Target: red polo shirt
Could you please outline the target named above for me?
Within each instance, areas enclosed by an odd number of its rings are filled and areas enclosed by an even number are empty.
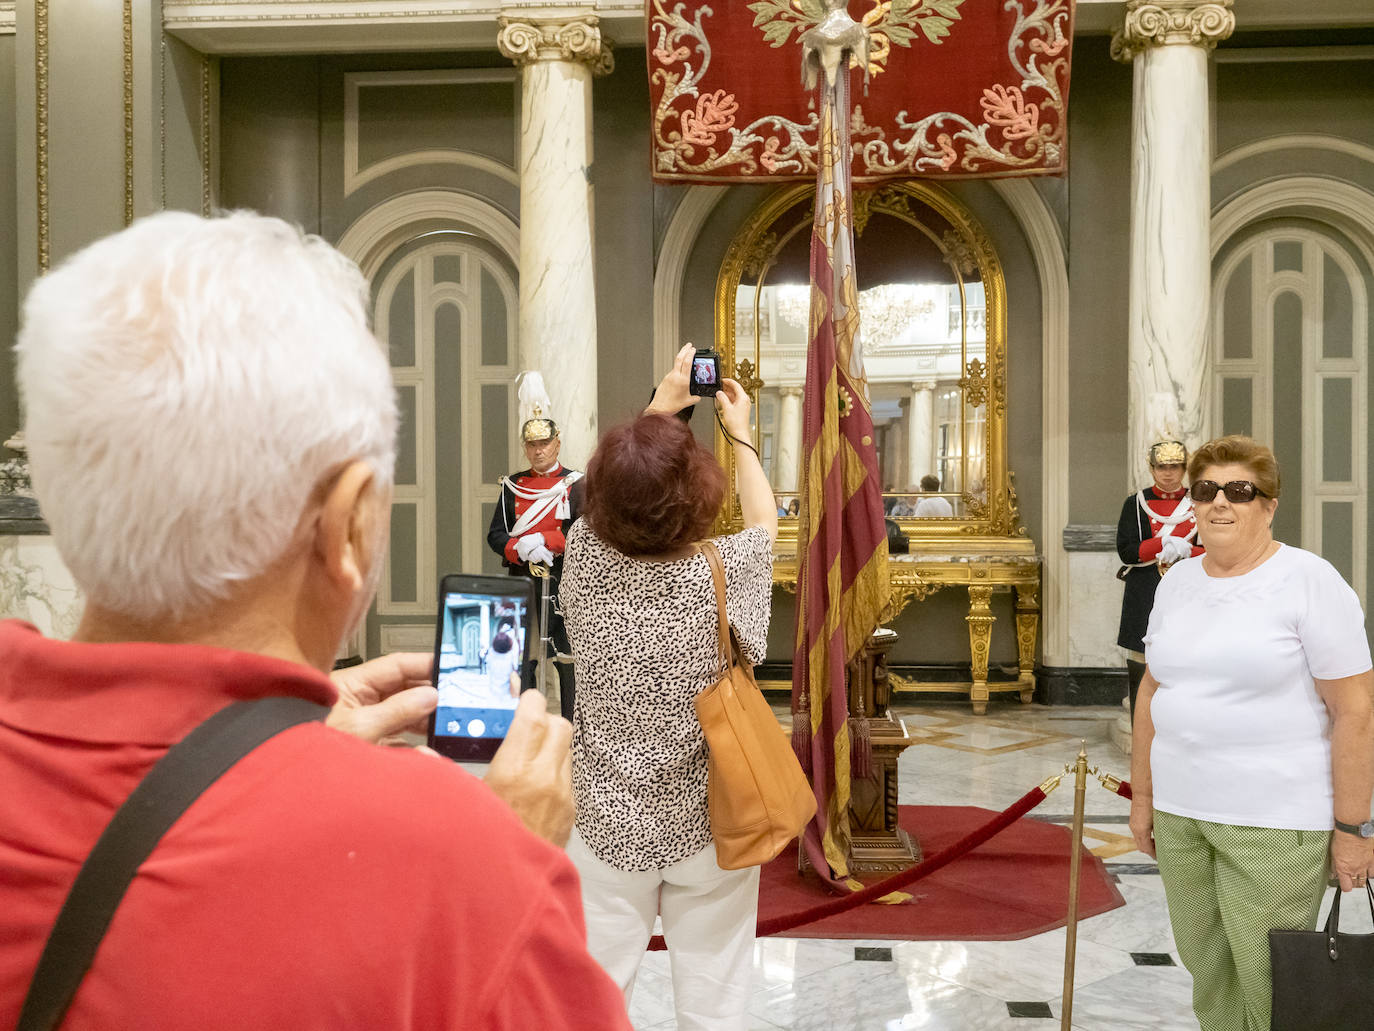
[[[371,746],[316,723],[288,729],[239,762],[181,817],[140,870],[118,911],[62,1026],[67,1031],[136,1027],[167,1029],[629,1028],[621,994],[587,953],[576,873],[562,852],[530,834],[484,785],[452,764],[421,755]],[[328,678],[294,663],[215,648],[142,644],[83,644],[48,641],[26,623],[0,622],[0,1027],[13,1027],[43,944],[76,872],[115,810],[168,747],[214,711],[235,700],[290,694],[329,704],[336,696]]]

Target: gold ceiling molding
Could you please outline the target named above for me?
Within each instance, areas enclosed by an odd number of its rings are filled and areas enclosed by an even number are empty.
[[[200,65],[200,117],[201,197],[201,215],[208,217],[211,212],[211,100],[210,96],[211,58],[207,55],[202,55]]]
[[[37,263],[39,276],[47,272],[50,261],[49,189],[48,184],[48,124],[49,44],[48,31],[49,19],[48,0],[34,0],[35,22],[36,141],[37,225]]]
[[[167,204],[167,141],[166,94],[167,36],[163,31],[159,36],[159,154],[159,208],[165,211]]]
[[[122,13],[123,59],[123,115],[124,137],[124,225],[130,225],[134,217],[134,125],[133,46],[133,0],[123,0]]]

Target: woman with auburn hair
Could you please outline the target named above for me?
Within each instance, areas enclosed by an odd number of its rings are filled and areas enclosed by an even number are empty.
[[[717,865],[707,810],[707,750],[692,700],[718,678],[716,601],[710,566],[695,544],[707,536],[726,496],[726,474],[676,414],[701,399],[688,393],[693,346],[683,347],[643,416],[605,432],[587,468],[584,516],[569,529],[560,593],[578,676],[572,761],[577,824],[567,850],[580,874],[589,949],[629,998],[656,918],[660,916],[670,955],[678,1029],[744,1028],[750,994],[759,868],[725,871]],[[736,381],[725,378],[715,403],[735,450],[743,531],[714,539],[725,570],[727,614],[749,663],[764,658],[770,610],[772,545],[778,527],[774,496],[749,438],[749,397]]]
[[[1138,694],[1133,736],[1131,829],[1140,850],[1157,857],[1179,954],[1194,979],[1194,1009],[1203,1031],[1266,1029],[1270,1026],[1271,988],[1268,930],[1314,926],[1330,871],[1345,891],[1364,887],[1374,867],[1374,823],[1370,822],[1374,769],[1371,659],[1359,599],[1334,568],[1320,556],[1274,541],[1271,528],[1281,486],[1272,450],[1245,436],[1228,436],[1204,444],[1189,460],[1190,491],[1205,554],[1176,562],[1160,582],[1144,642],[1147,665]]]

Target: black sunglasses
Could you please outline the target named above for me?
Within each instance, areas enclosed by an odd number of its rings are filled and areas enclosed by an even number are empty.
[[[1247,503],[1258,497],[1269,497],[1252,482],[1244,480],[1235,480],[1222,485],[1210,480],[1203,480],[1192,483],[1189,493],[1194,502],[1211,503],[1219,491],[1223,493],[1228,501],[1234,504]]]

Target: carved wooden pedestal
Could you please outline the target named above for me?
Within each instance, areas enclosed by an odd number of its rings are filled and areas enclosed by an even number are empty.
[[[872,635],[859,656],[848,668],[848,706],[851,719],[867,719],[872,747],[873,778],[851,778],[850,824],[852,845],[849,865],[854,872],[899,872],[920,861],[922,854],[919,844],[898,826],[898,760],[902,751],[913,743],[902,721],[893,717],[890,711],[891,690],[886,656],[899,636],[891,629],[880,628]]]

